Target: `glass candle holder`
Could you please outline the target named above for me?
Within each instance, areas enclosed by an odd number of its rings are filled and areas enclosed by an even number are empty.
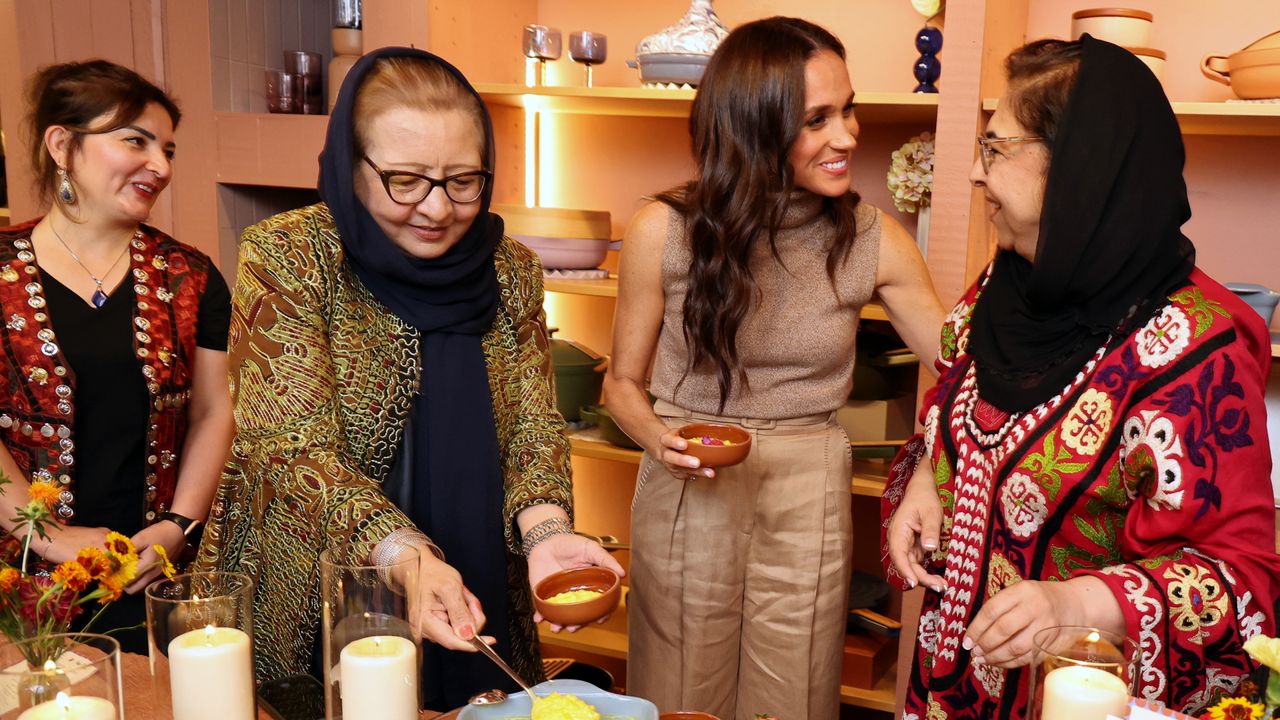
[[[562,38],[560,30],[541,25],[532,24],[524,26],[522,34],[522,48],[524,56],[536,60],[537,64],[536,82],[537,86],[545,86],[546,82],[545,71],[545,64],[547,60],[556,60],[562,56]]]
[[[571,60],[586,65],[586,87],[592,87],[592,65],[601,64],[607,59],[607,36],[599,32],[583,31],[570,33],[569,40],[569,52]]]
[[[421,645],[411,622],[410,607],[417,589],[418,552],[409,547],[394,564],[372,565],[367,558],[355,557],[351,549],[345,546],[327,549],[320,556],[322,607],[322,638],[327,720],[417,720],[420,707]]]
[[[255,720],[257,716],[253,665],[252,620],[253,580],[242,573],[213,572],[185,574],[153,583],[145,590],[152,684],[157,717],[171,717],[175,720]]]
[[[1106,720],[1108,715],[1126,717],[1136,671],[1136,644],[1128,638],[1097,628],[1074,626],[1061,626],[1043,629],[1034,635],[1035,656],[1030,674],[1030,711],[1027,716],[1031,720]]]
[[[46,720],[81,717],[85,720],[118,720],[124,716],[119,643],[109,636],[89,633],[66,633],[45,635],[0,646],[0,716],[22,720]]]

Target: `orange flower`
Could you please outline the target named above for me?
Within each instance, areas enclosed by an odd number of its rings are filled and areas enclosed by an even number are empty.
[[[0,572],[0,592],[11,593],[20,581],[22,576],[20,572],[14,568],[10,567],[5,567]]]
[[[73,560],[62,563],[56,567],[51,576],[54,582],[63,586],[77,593],[83,591],[92,580],[90,573],[79,563]]]
[[[103,593],[98,602],[102,605],[106,605],[119,599],[123,593],[123,584],[109,577],[100,580],[97,592]]]
[[[29,495],[32,500],[41,504],[47,509],[52,511],[59,501],[60,490],[51,483],[38,481],[30,483],[29,490]]]
[[[112,565],[103,550],[95,547],[84,547],[78,552],[76,562],[82,566],[94,580],[98,580],[112,572]]]

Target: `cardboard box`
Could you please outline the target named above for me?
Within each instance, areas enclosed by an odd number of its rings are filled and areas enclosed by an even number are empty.
[[[862,441],[905,440],[914,434],[915,395],[903,395],[888,400],[846,401],[845,405],[837,411],[837,421],[843,426],[851,441]]]
[[[850,633],[845,636],[841,681],[843,685],[865,689],[871,689],[896,661],[897,641],[876,633]]]

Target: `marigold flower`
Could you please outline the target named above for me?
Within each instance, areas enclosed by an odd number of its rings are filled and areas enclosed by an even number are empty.
[[[30,483],[29,490],[29,496],[31,500],[40,504],[50,511],[58,504],[61,491],[51,483],[38,481]]]
[[[0,570],[0,592],[9,593],[18,585],[22,578],[21,573],[13,567],[6,567]]]
[[[74,560],[60,563],[51,574],[53,581],[76,593],[82,592],[92,580],[92,575],[80,564]]]
[[[103,593],[98,600],[99,604],[106,605],[117,600],[122,596],[124,585],[111,577],[100,579],[97,592]]]
[[[137,554],[121,555],[110,554],[108,558],[111,568],[109,573],[99,579],[99,583],[114,588],[122,588],[132,582],[137,573],[138,558]]]
[[[80,548],[76,560],[90,575],[93,579],[98,580],[112,572],[112,566],[103,549],[93,547]]]
[[[1261,720],[1265,708],[1263,704],[1252,702],[1245,698],[1231,697],[1224,699],[1209,709],[1206,715],[1211,720]]]

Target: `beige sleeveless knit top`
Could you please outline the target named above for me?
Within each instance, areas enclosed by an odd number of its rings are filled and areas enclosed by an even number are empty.
[[[835,228],[825,216],[816,216],[822,199],[806,193],[791,205],[775,243],[783,263],[778,263],[765,240],[753,249],[752,270],[759,291],[737,335],[737,348],[750,388],[735,379],[723,413],[719,411],[719,390],[715,368],[707,361],[688,371],[689,352],[683,333],[683,312],[692,258],[684,218],[671,208],[662,262],[662,280],[665,304],[650,390],[657,397],[694,412],[744,418],[783,419],[832,411],[843,405],[851,390],[857,327],[861,309],[873,296],[880,243],[881,211],[866,203],[859,203],[856,214],[857,236],[844,262],[836,268],[834,288],[826,270],[826,259]]]

